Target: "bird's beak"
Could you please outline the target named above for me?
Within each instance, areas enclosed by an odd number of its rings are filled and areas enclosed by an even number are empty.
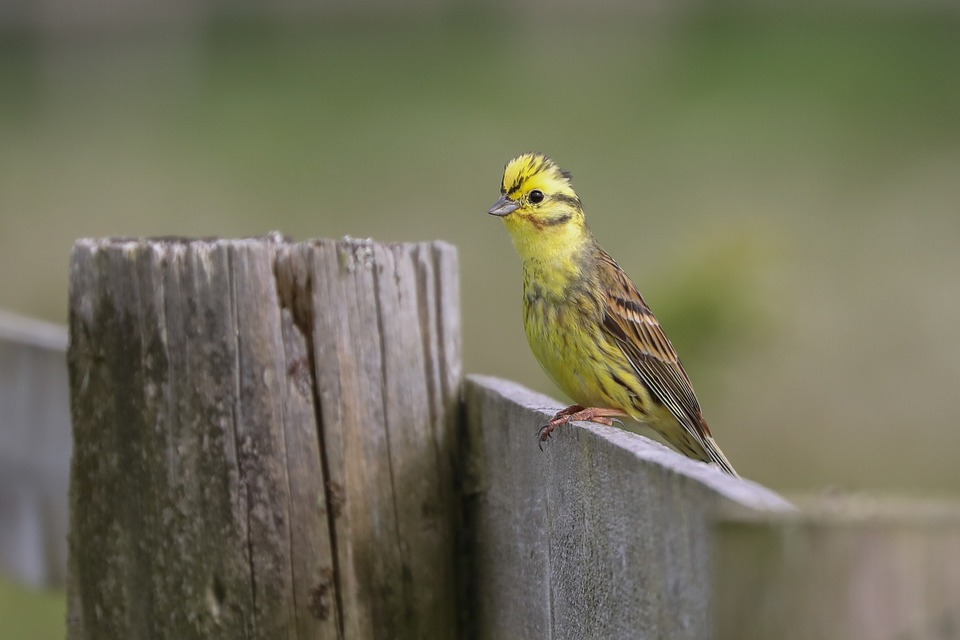
[[[520,204],[510,199],[505,194],[489,209],[488,214],[502,217],[506,216],[518,209]]]

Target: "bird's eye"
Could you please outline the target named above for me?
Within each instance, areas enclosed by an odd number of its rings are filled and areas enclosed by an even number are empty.
[[[529,198],[530,202],[537,204],[543,201],[545,196],[543,192],[539,190],[532,190],[529,194]]]

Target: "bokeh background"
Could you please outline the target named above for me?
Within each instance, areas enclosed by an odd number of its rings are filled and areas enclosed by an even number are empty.
[[[574,174],[592,229],[644,292],[683,357],[719,442],[742,474],[784,492],[816,492],[831,489],[955,497],[960,493],[960,430],[954,402],[960,387],[960,11],[955,3],[907,0],[788,3],[769,0],[718,2],[516,1],[325,2],[149,2],[142,0],[0,2],[0,308],[64,323],[70,243],[80,236],[249,236],[279,230],[298,238],[352,236],[394,241],[444,239],[458,246],[461,259],[465,369],[514,379],[560,398],[530,356],[520,324],[520,268],[502,224],[484,213],[497,196],[502,165],[515,154],[534,149],[546,152]],[[0,638],[63,637],[62,594],[34,594],[0,582]]]

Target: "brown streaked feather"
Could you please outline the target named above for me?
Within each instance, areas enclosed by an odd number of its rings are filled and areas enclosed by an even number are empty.
[[[603,327],[618,345],[641,381],[659,403],[666,407],[709,458],[732,474],[736,475],[729,463],[714,443],[689,379],[673,347],[656,318],[635,286],[609,255],[600,250],[598,258],[601,282],[605,291]]]

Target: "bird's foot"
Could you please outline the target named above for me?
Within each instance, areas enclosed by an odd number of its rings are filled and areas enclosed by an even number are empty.
[[[549,439],[555,429],[570,421],[588,421],[608,426],[623,423],[618,418],[625,418],[630,416],[626,413],[617,409],[592,407],[588,408],[578,404],[574,404],[556,413],[552,419],[538,431],[539,447],[543,451],[543,443]]]

